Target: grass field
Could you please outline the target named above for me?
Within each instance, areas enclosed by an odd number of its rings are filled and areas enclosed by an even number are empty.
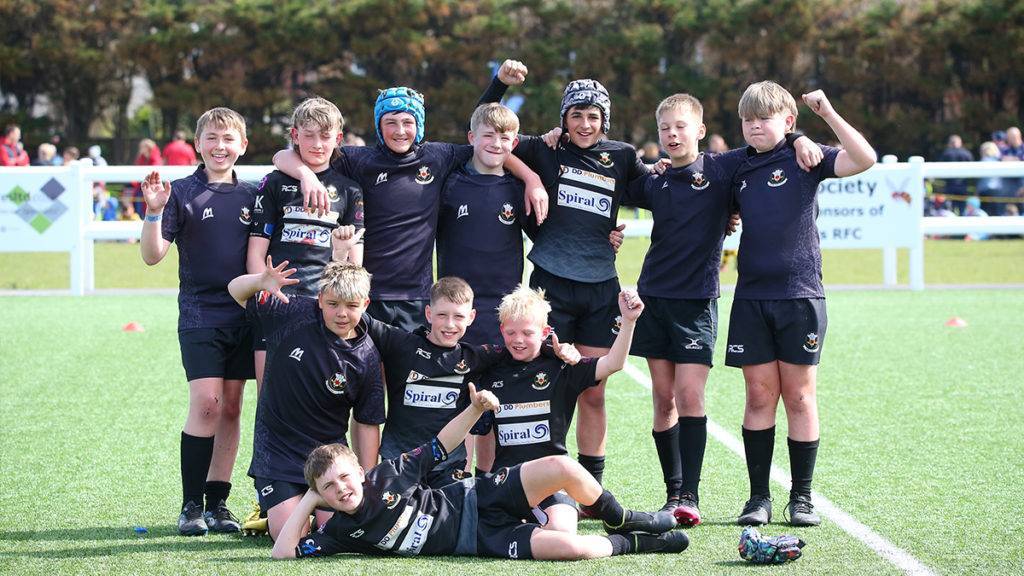
[[[269,541],[230,536],[178,538],[174,524],[179,500],[178,437],[188,400],[175,335],[176,306],[174,296],[6,297],[0,309],[0,566],[2,574],[323,574],[487,574],[513,569],[516,574],[746,574],[769,571],[788,574],[896,574],[900,571],[827,519],[821,527],[800,530],[773,523],[765,533],[795,532],[808,541],[804,559],[783,567],[756,569],[743,564],[735,555],[739,529],[731,523],[747,495],[743,460],[710,438],[702,483],[702,509],[707,523],[689,531],[692,547],[679,556],[624,557],[566,564],[460,559],[370,559],[349,557],[269,565]],[[1019,436],[1024,414],[1020,399],[1024,357],[1024,290],[947,291],[829,293],[829,331],[819,375],[822,441],[814,489],[939,574],[1024,574],[1024,467],[1024,449]],[[650,392],[621,373],[609,383],[610,438],[607,483],[625,503],[642,508],[658,508],[663,492],[650,430]],[[743,398],[741,372],[719,365],[712,371],[708,389],[708,416],[734,434],[739,435]],[[254,397],[249,387],[232,506],[239,515],[249,506],[251,484],[244,475],[250,452]],[[721,363],[730,302],[724,297],[719,306],[723,323],[716,360]],[[787,470],[784,426],[780,421],[775,461]],[[123,333],[120,327],[131,320],[143,324],[145,333]],[[947,328],[942,323],[953,315],[966,319],[967,328]],[[773,484],[777,508],[785,505],[785,490]],[[147,526],[149,534],[136,537],[133,526]],[[596,523],[582,522],[583,531],[597,532]],[[7,281],[9,260],[0,266]],[[175,269],[167,264],[149,273]]]
[[[925,244],[925,275],[927,284],[1024,284],[1024,240],[996,240],[981,242],[966,242],[962,240],[927,240]],[[96,288],[177,288],[177,254],[175,246],[171,248],[165,261],[154,267],[147,267],[140,259],[138,244],[114,243],[96,243]],[[65,253],[0,253],[0,290],[21,289],[67,289],[69,285],[69,256]],[[823,250],[823,274],[826,284],[882,284],[882,250]],[[617,258],[620,279],[624,285],[635,285],[649,244],[647,238],[629,238]],[[908,250],[899,250],[898,282],[908,284]],[[736,272],[734,265],[722,273],[723,285],[735,284]]]

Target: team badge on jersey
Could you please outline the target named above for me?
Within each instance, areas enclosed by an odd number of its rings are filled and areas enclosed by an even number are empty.
[[[258,306],[259,305],[264,305],[269,301],[270,297],[270,293],[265,290],[258,292],[256,296]]]
[[[497,472],[492,475],[492,480],[496,486],[500,485],[505,482],[507,478],[509,470],[506,466]]]
[[[710,184],[709,180],[705,179],[703,173],[699,171],[692,173],[691,182],[691,188],[695,190],[703,190],[707,188]]]
[[[598,161],[601,165],[607,168],[613,167],[614,163],[610,157],[610,154],[607,152],[603,152],[599,154]]]
[[[455,365],[454,370],[457,374],[464,374],[469,373],[470,369],[465,359],[462,359]]]
[[[818,351],[820,346],[818,335],[815,333],[808,333],[805,341],[803,345],[804,350],[809,353],[814,353]]]
[[[241,223],[246,225],[250,225],[252,221],[252,217],[250,209],[247,207],[242,207],[239,219]]]
[[[419,168],[415,181],[421,185],[425,185],[433,182],[434,178],[430,172],[429,167],[424,165]]]
[[[611,331],[612,334],[618,335],[621,329],[621,325],[622,319],[621,314],[615,317]]]
[[[511,204],[507,203],[504,203],[501,210],[498,215],[498,219],[502,224],[506,225],[510,225],[514,224],[516,219],[514,210]]]
[[[325,384],[329,392],[336,395],[340,395],[344,393],[346,389],[347,381],[343,373],[337,372],[330,378],[326,380]]]
[[[530,386],[536,390],[543,390],[547,388],[550,384],[550,380],[545,372],[538,372],[535,377],[534,383]]]
[[[399,494],[395,494],[389,491],[385,491],[382,496],[382,499],[388,509],[394,509],[400,503],[401,497]]]
[[[778,169],[774,171],[766,184],[770,187],[778,187],[784,185],[788,181],[788,177],[787,177],[782,169]]]
[[[333,184],[327,186],[327,190],[328,200],[331,202],[335,202],[339,200],[340,196],[339,196],[337,188]]]

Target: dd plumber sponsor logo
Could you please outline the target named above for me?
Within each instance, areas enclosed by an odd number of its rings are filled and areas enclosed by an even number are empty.
[[[501,404],[495,412],[496,419],[511,418],[544,414],[550,414],[550,400],[505,404]]]
[[[452,388],[418,385],[420,384],[407,384],[403,401],[404,405],[426,408],[453,408],[455,407],[460,395],[459,389]]]
[[[505,446],[509,446],[531,444],[545,442],[550,440],[550,429],[548,420],[530,422],[503,424],[498,424],[498,439],[501,444]]]

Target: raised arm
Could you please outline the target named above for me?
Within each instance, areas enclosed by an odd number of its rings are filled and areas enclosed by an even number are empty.
[[[632,290],[622,290],[619,295],[618,302],[621,318],[619,332],[609,352],[597,360],[595,380],[602,380],[624,368],[631,344],[636,321],[642,312],[644,305],[636,292]]]
[[[280,291],[284,286],[293,285],[299,283],[298,279],[288,277],[296,272],[296,268],[286,269],[289,262],[285,260],[275,267],[272,263],[272,258],[268,255],[266,259],[266,269],[262,272],[242,275],[235,278],[228,284],[228,291],[238,304],[245,309],[247,300],[263,289],[287,304],[288,298]]]
[[[843,147],[836,158],[834,169],[836,176],[841,177],[850,176],[864,171],[874,165],[877,160],[877,155],[875,151],[865,138],[835,111],[822,90],[816,90],[808,94],[803,94],[803,101],[829,125],[839,140]]]
[[[171,243],[162,237],[162,224],[163,212],[171,196],[171,186],[169,182],[162,182],[158,172],[153,171],[146,177],[141,186],[146,204],[146,211],[141,238],[140,247],[142,258],[146,264],[151,266],[157,264],[165,257]]]
[[[513,154],[509,154],[503,165],[512,175],[524,182],[525,208],[526,215],[535,214],[538,225],[542,223],[546,218],[548,210],[548,194],[539,176],[520,159]]]
[[[381,436],[379,426],[375,424],[367,424],[361,423],[353,419],[351,427],[351,434],[353,447],[358,456],[359,463],[365,470],[369,470],[377,464]]]
[[[440,442],[448,453],[457,448],[466,438],[470,430],[484,412],[498,408],[498,401],[494,394],[487,390],[477,391],[473,383],[468,383],[468,391],[470,403],[467,407],[444,426],[437,436]]]

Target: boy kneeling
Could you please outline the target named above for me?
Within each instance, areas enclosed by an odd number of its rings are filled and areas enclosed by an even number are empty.
[[[658,535],[647,532],[652,528],[649,515],[636,515],[625,509],[580,465],[566,456],[553,456],[500,470],[481,478],[471,478],[437,489],[426,488],[422,483],[427,474],[464,440],[470,428],[485,411],[498,408],[498,399],[489,391],[477,391],[472,383],[468,384],[470,405],[450,422],[429,443],[364,471],[350,450],[337,443],[315,449],[306,461],[305,475],[310,488],[290,516],[274,545],[272,557],[285,558],[324,556],[345,552],[409,555],[476,555],[519,559],[572,560],[641,552],[681,552],[689,545],[685,533],[677,531]],[[609,524],[622,525],[623,532],[607,536],[581,535],[541,529],[539,525],[521,522],[534,506],[561,489],[577,501],[589,505]],[[327,506],[337,511],[318,532],[306,534],[308,516],[318,506]]]

